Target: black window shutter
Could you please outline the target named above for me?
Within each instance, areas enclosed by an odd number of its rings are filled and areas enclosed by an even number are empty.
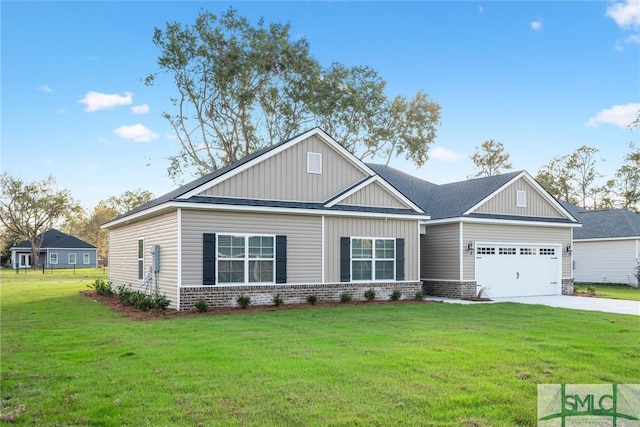
[[[403,238],[397,238],[396,241],[396,280],[405,280],[404,267],[404,263],[405,259],[404,250],[405,243]]]
[[[350,237],[340,237],[340,282],[349,282],[351,278],[350,273],[350,265],[351,261],[350,257],[351,253],[351,249],[350,245],[351,241]]]
[[[287,235],[277,235],[275,242],[275,283],[287,283]]]
[[[203,233],[203,285],[215,285],[216,270],[216,237],[215,233]]]

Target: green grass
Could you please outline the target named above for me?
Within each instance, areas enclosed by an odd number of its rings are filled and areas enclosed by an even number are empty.
[[[536,425],[537,383],[639,383],[640,327],[639,317],[507,303],[464,305],[450,304],[354,305],[183,318],[142,322],[126,319],[78,293],[104,273],[83,278],[25,275],[1,272],[1,413],[26,405],[16,425],[183,426],[248,426],[393,425],[496,426]]]
[[[591,285],[595,286],[595,291],[597,296],[606,298],[630,300],[640,301],[640,288],[636,288],[621,284],[580,283],[577,283],[578,292],[587,292],[587,288]]]

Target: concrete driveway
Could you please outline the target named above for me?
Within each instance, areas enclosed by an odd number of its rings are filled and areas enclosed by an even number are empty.
[[[524,304],[535,304],[563,308],[614,313],[621,314],[627,314],[640,316],[640,301],[635,301],[612,299],[587,297],[559,295],[553,296],[512,297],[497,298],[493,298],[491,303],[512,302]],[[424,299],[437,300],[449,303],[461,303],[465,304],[474,303],[482,303],[486,304],[488,302],[474,302],[444,298],[430,297],[428,296]]]
[[[494,302],[513,302],[527,304],[536,304],[554,307],[593,311],[597,311],[622,314],[628,314],[640,316],[640,301],[634,301],[602,298],[560,295],[554,296],[513,297],[497,298],[493,298]]]

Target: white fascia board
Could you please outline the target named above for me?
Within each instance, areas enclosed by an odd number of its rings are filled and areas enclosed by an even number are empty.
[[[67,248],[49,247],[45,247],[47,248],[42,248],[40,249],[44,251],[53,250],[59,250],[78,251],[97,251],[97,248]]]
[[[325,207],[332,207],[342,201],[366,187],[374,183],[378,183],[395,197],[404,203],[413,210],[420,213],[424,213],[424,211],[399,192],[378,175],[376,175],[368,178],[355,187],[339,197],[326,204]]]
[[[468,215],[473,212],[503,191],[507,187],[519,179],[523,178],[532,186],[536,189],[539,195],[546,199],[549,203],[553,205],[556,210],[566,218],[576,223],[579,221],[570,213],[555,199],[526,171],[523,171],[497,189],[491,194],[463,213],[463,215]]]
[[[596,238],[576,239],[574,236],[574,239],[573,239],[575,243],[588,242],[600,242],[615,241],[619,241],[636,240],[640,241],[640,236],[626,236],[624,237],[610,237]]]
[[[430,216],[424,215],[413,215],[390,213],[360,212],[356,211],[329,210],[319,209],[295,209],[283,207],[248,206],[236,205],[212,204],[172,201],[137,213],[105,224],[101,228],[110,228],[119,225],[126,224],[132,221],[141,219],[149,215],[180,208],[198,210],[232,211],[241,212],[254,212],[273,213],[297,215],[332,216],[349,216],[373,218],[409,219],[418,221],[423,220],[428,220]]]
[[[245,163],[210,181],[205,183],[190,191],[178,197],[178,199],[187,199],[219,184],[224,181],[233,177],[278,154],[303,141],[312,136],[317,136],[329,145],[356,167],[364,173],[371,176],[375,174],[374,172],[322,130],[318,128],[314,128],[279,146]]]
[[[582,227],[582,224],[570,223],[571,224],[554,222],[515,220],[511,220],[487,218],[465,217],[457,217],[453,218],[448,218],[428,221],[425,226],[444,224],[449,224],[461,222],[468,223],[503,225],[508,225],[531,226],[540,227],[577,228]]]

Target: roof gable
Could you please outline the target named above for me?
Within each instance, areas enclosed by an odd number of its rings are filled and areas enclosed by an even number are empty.
[[[43,239],[40,248],[43,249],[51,248],[62,249],[96,249],[96,247],[88,243],[73,236],[64,233],[56,229],[50,229],[44,233]],[[13,247],[16,248],[31,248],[31,244],[30,240],[24,240]]]

